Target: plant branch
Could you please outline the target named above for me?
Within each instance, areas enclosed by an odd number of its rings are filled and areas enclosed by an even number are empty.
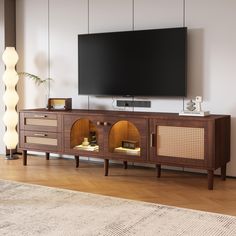
[[[35,82],[35,84],[39,86],[40,85],[49,81],[54,80],[50,78],[45,79],[41,79],[41,78],[33,74],[25,72],[19,72],[18,74],[20,78],[23,77],[27,77],[31,79]]]

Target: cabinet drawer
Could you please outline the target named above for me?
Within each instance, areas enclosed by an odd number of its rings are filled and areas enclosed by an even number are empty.
[[[54,151],[56,152],[61,151],[61,146],[62,148],[61,141],[61,133],[42,132],[34,131],[21,131],[20,136],[20,148],[22,148],[46,151]]]
[[[57,132],[61,132],[62,128],[61,127],[61,116],[57,114],[45,113],[20,113],[20,129],[34,131],[42,131],[40,130],[46,131]]]

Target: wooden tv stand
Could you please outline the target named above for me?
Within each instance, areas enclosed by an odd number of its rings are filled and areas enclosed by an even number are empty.
[[[77,168],[79,165],[79,156],[85,156],[104,159],[104,167],[105,175],[108,175],[109,160],[119,160],[124,162],[125,168],[127,168],[127,162],[151,163],[156,165],[158,178],[161,174],[161,165],[165,165],[187,167],[207,170],[208,176],[208,188],[213,189],[214,170],[221,168],[221,176],[224,181],[226,177],[226,165],[230,160],[230,115],[212,115],[205,117],[183,117],[173,113],[128,112],[124,111],[81,110],[61,111],[50,111],[43,109],[20,110],[20,123],[19,128],[20,136],[19,147],[23,152],[23,164],[27,166],[27,151],[36,151],[45,152],[48,160],[50,153],[66,154],[75,156],[76,164]],[[85,137],[93,144],[90,146],[82,146]]]

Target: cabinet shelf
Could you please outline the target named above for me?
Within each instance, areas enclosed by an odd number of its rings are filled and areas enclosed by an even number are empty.
[[[118,147],[114,149],[115,154],[116,153],[120,153],[128,155],[140,156],[140,147],[134,149],[124,148],[122,147]]]
[[[98,152],[99,150],[99,146],[98,145],[92,146],[90,145],[86,146],[80,145],[75,146],[73,149],[75,149],[85,151]]]

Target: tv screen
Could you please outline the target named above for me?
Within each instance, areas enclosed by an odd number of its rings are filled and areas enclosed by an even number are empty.
[[[107,33],[88,34],[78,35],[78,52],[79,74],[79,94],[88,95],[134,96],[186,96],[186,52],[187,30],[186,26],[179,28],[174,28],[134,31],[117,32]]]

